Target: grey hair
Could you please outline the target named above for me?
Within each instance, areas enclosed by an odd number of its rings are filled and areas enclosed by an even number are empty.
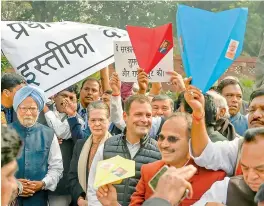
[[[173,112],[174,110],[174,102],[173,101],[169,96],[165,95],[161,94],[163,95],[158,95],[154,96],[154,97],[151,102],[159,101],[168,100],[170,101],[171,109]]]
[[[189,139],[191,136],[192,122],[192,118],[191,114],[190,114],[186,112],[175,112],[167,118],[165,122],[174,118],[180,117],[184,118],[187,124],[187,132]]]
[[[226,109],[226,114],[225,112],[224,118],[229,118],[230,116],[229,112],[229,108],[226,100],[223,96],[218,93],[214,91],[209,91],[206,93],[213,97],[214,101],[215,104],[217,108],[217,113],[219,109],[224,108]]]
[[[104,101],[98,100],[100,101],[96,101],[89,103],[89,104],[87,108],[88,115],[88,119],[89,119],[89,115],[91,111],[97,109],[101,109],[106,111],[107,118],[111,117],[110,116],[110,113],[108,105],[103,102]]]

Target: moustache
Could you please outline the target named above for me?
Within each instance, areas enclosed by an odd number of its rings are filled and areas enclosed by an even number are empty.
[[[264,124],[264,122],[259,119],[261,118],[257,118],[253,119],[250,123],[257,123]]]
[[[161,151],[172,153],[176,151],[175,149],[165,148],[161,148]]]
[[[23,117],[23,119],[30,119],[30,120],[35,118],[31,117]]]

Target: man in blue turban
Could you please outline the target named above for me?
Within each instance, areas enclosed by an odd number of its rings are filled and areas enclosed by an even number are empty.
[[[18,197],[19,205],[28,206],[38,205],[39,206],[46,206],[48,201],[48,190],[54,191],[62,175],[63,169],[62,158],[60,149],[57,138],[52,129],[37,122],[39,114],[43,109],[46,102],[45,93],[41,90],[31,86],[25,86],[15,93],[13,104],[13,108],[17,114],[18,121],[12,123],[9,126],[15,129],[20,136],[21,140],[24,142],[20,157],[18,159],[18,163],[19,169],[16,174],[16,178],[23,184],[23,193]]]

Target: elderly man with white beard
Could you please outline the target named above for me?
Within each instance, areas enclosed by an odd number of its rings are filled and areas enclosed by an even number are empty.
[[[44,92],[32,86],[25,86],[16,93],[14,97],[13,107],[17,114],[18,121],[11,123],[10,127],[14,128],[19,135],[23,143],[20,157],[17,159],[19,168],[15,176],[23,185],[23,191],[18,199],[19,205],[28,206],[34,205],[43,206],[47,206],[48,190],[55,191],[57,184],[62,176],[63,169],[62,158],[60,149],[57,138],[52,129],[43,125],[38,123],[37,120],[40,112],[42,111],[45,104],[45,99]]]

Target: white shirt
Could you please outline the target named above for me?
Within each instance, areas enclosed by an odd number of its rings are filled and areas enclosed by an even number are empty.
[[[54,130],[58,138],[61,138],[65,140],[72,138],[71,133],[70,127],[67,120],[67,115],[64,113],[59,113],[57,110],[53,111],[52,112],[51,110],[46,113],[45,112],[45,116],[48,126]],[[84,121],[81,119],[83,118],[78,118],[79,122],[83,127],[84,125]]]
[[[216,171],[219,170],[223,170],[230,176],[234,174],[234,171],[236,167],[236,162],[238,154],[239,142],[240,138],[237,138],[231,141],[220,141],[212,143],[210,139],[206,147],[202,153],[199,157],[195,157],[194,158],[192,150],[191,141],[190,139],[189,145],[189,149],[191,157],[193,158],[196,164],[207,169],[211,169]]]
[[[124,120],[123,119],[123,111],[122,107],[121,96],[120,95],[118,96],[111,96],[110,107],[110,122],[113,122],[120,130],[124,130],[124,129],[126,126],[126,124]],[[161,122],[161,117],[152,117],[152,126],[149,132],[150,137],[153,137],[158,134],[157,133],[159,129]]]
[[[104,144],[100,145],[95,155],[89,172],[87,194],[88,205],[91,206],[101,206],[101,204],[97,198],[96,193],[97,188],[94,188],[94,183],[96,171],[96,168],[99,161],[103,160],[103,156]],[[136,143],[137,144],[132,144],[127,141],[127,145],[132,159],[133,159],[135,155],[140,148],[140,142]]]
[[[193,204],[193,206],[204,206],[209,202],[221,203],[225,205],[227,200],[227,196],[228,186],[230,178],[229,177],[225,177],[224,180],[215,182],[208,191],[204,193],[200,200]]]
[[[63,165],[61,152],[57,138],[57,137],[55,134],[52,142],[50,148],[48,159],[48,169],[47,173],[43,179],[41,180],[44,181],[46,185],[45,188],[46,190],[55,191],[55,190],[60,179],[62,178],[63,174]]]

